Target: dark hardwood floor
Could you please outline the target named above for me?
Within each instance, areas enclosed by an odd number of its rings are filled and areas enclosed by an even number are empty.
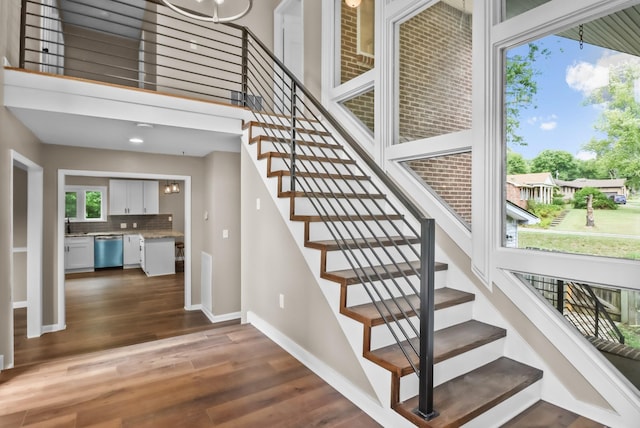
[[[212,325],[200,311],[184,311],[183,273],[149,278],[139,269],[120,270],[116,269],[86,274],[67,275],[65,287],[66,309],[66,330],[42,335],[40,338],[26,339],[26,309],[14,310],[15,367],[51,359],[134,344],[210,329]]]
[[[134,271],[111,271],[92,276],[78,277],[67,281],[67,330],[28,340],[17,337],[16,356],[20,366],[0,373],[0,427],[189,427],[332,427],[339,428],[376,427],[380,426],[331,387],[252,326],[239,324],[213,325],[200,313],[183,311],[182,276],[172,276],[150,279]],[[16,321],[21,319],[16,336],[24,336],[25,326],[24,314],[17,314]]]

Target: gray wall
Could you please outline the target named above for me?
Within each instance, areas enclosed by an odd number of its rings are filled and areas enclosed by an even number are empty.
[[[241,235],[240,212],[240,153],[215,152],[205,157],[205,180],[207,187],[204,197],[204,209],[209,218],[205,220],[204,233],[208,238],[203,246],[203,251],[211,255],[213,263],[212,292],[212,301],[210,305],[214,315],[222,315],[240,311],[240,251]],[[223,230],[228,230],[228,238],[223,238]],[[194,253],[194,257],[200,257]]]
[[[318,284],[297,246],[246,151],[242,150],[241,226],[242,230],[242,310],[244,316],[250,310],[292,340],[349,380],[365,393],[375,396],[372,388]],[[284,310],[279,307],[279,294],[284,294]],[[256,210],[256,198],[261,200],[261,210]]]

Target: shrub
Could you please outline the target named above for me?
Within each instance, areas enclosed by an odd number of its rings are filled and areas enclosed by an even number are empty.
[[[585,209],[587,204],[587,198],[589,194],[593,195],[593,199],[592,204],[594,209],[618,209],[617,205],[603,193],[599,190],[595,188],[589,187],[585,187],[574,194],[573,204],[574,208],[581,209]]]
[[[545,204],[539,203],[533,200],[528,200],[527,203],[528,210],[537,216],[540,220],[539,226],[544,228],[548,227],[555,217],[556,217],[561,213],[563,209],[563,205],[549,204]]]

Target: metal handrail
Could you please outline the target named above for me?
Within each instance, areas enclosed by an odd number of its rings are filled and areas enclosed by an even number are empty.
[[[185,93],[238,104],[252,111],[256,120],[273,126],[264,128],[272,139],[272,148],[288,171],[290,186],[288,190],[294,208],[296,197],[303,195],[312,211],[325,225],[356,277],[397,343],[407,342],[409,346],[399,346],[413,370],[419,376],[420,394],[417,413],[428,420],[438,414],[433,410],[433,350],[435,221],[428,218],[357,142],[340,123],[249,29],[232,23],[209,25],[185,19],[172,13],[155,12],[156,16],[139,15],[155,0],[148,0],[143,8],[120,0],[112,0],[138,12],[136,17],[106,9],[101,10],[143,22],[149,43],[153,43],[154,59],[147,59],[146,54],[137,58],[138,71],[128,64],[113,64],[97,57],[87,59],[91,52],[87,45],[99,42],[112,47],[119,45],[82,32],[92,27],[81,27],[78,33],[60,30],[63,16],[57,20],[58,30],[44,27],[33,7],[52,7],[35,0],[22,0],[20,63],[21,68],[39,68],[55,57],[74,61],[80,65],[55,69],[54,72],[85,76],[98,81],[112,81]],[[75,55],[57,53],[63,42],[44,38],[64,34],[82,39]],[[127,46],[121,53],[109,56],[111,60],[130,60],[139,51]],[[195,52],[187,48],[193,36],[203,48]],[[158,17],[170,18],[177,26],[158,25]],[[53,51],[43,60],[39,49],[50,45]],[[408,297],[413,294],[421,296],[419,308]],[[334,160],[330,163],[317,160],[318,156]],[[418,325],[405,321],[418,316]],[[169,32],[178,34],[169,40],[164,38]],[[412,343],[415,336],[420,338],[419,346]],[[385,195],[388,191],[396,202]]]

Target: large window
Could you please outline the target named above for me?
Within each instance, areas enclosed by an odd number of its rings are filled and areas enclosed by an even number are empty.
[[[106,187],[98,186],[65,186],[65,217],[72,221],[79,222],[102,221],[106,221]]]
[[[517,229],[517,246],[510,241],[509,246],[548,251],[640,260],[640,83],[640,6],[634,6],[600,18],[578,24],[541,38],[505,50],[504,131],[506,158],[504,192],[507,201],[537,216],[539,221],[534,224],[521,222]],[[503,245],[507,245],[506,237],[514,235],[504,232]],[[510,220],[508,213],[503,224],[508,224]]]

